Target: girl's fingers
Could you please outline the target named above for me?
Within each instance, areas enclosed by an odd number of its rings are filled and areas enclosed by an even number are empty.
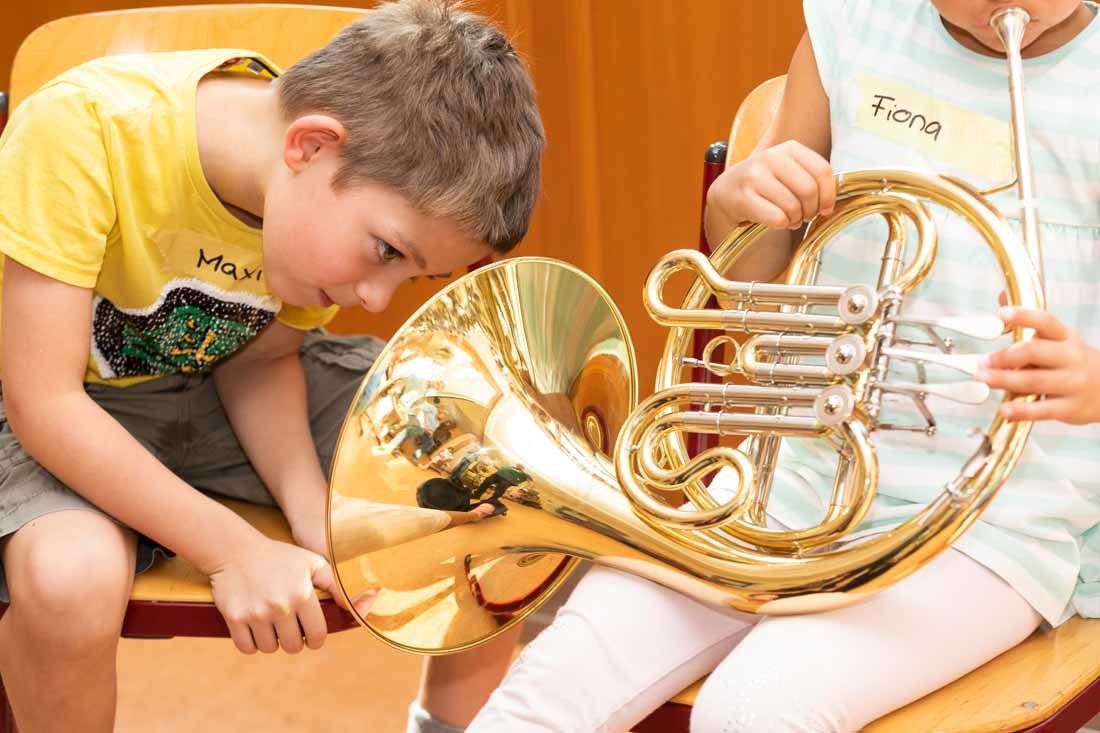
[[[1076,388],[1077,381],[1069,371],[1055,369],[1019,369],[1017,370],[982,370],[976,376],[977,380],[986,383],[991,389],[998,389],[1018,394],[1064,395]]]
[[[802,204],[795,194],[776,178],[770,178],[758,182],[754,192],[755,196],[782,212],[782,221],[777,228],[791,228],[802,225]],[[769,221],[760,220],[770,226],[774,225]]]
[[[747,212],[751,221],[756,221],[773,229],[784,229],[789,227],[789,218],[786,212],[758,194],[750,193],[746,197]]]
[[[1031,366],[1050,368],[1060,368],[1068,365],[1072,359],[1072,354],[1067,341],[1055,341],[1039,338],[1033,338],[988,354],[982,362],[982,366],[989,369],[1018,369]]]
[[[792,222],[792,226],[801,224],[816,215],[820,208],[819,199],[819,187],[816,178],[796,160],[788,159],[777,166],[776,177],[781,184],[797,198],[800,207],[797,213],[797,220]]]
[[[814,213],[827,214],[831,213],[835,205],[836,197],[836,178],[833,173],[832,167],[826,159],[814,151],[801,145],[794,153],[794,157],[803,168],[815,179],[817,188],[818,210]]]
[[[998,315],[1006,326],[1012,327],[1033,328],[1041,338],[1053,340],[1064,340],[1072,336],[1072,331],[1048,311],[1016,307],[1006,307],[999,310]]]
[[[1022,421],[1057,420],[1065,422],[1073,422],[1074,401],[1070,398],[1062,397],[1058,398],[1047,398],[1026,402],[1012,402],[1001,406],[1000,415],[1004,418],[1013,422]]]

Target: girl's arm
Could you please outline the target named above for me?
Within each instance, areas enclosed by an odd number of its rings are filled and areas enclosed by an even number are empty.
[[[830,151],[830,123],[829,102],[820,79],[809,36],[805,34],[793,54],[783,95],[776,114],[751,156],[726,170],[714,183],[708,192],[705,219],[707,238],[714,247],[739,224],[746,221],[763,223],[774,229],[756,241],[753,248],[738,261],[727,275],[738,280],[769,280],[785,268],[790,258],[793,244],[800,240],[802,225],[815,215],[831,211],[836,195],[834,176],[827,159]]]

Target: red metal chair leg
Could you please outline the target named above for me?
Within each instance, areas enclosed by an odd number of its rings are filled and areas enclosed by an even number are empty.
[[[633,733],[688,733],[691,713],[691,707],[683,704],[668,702],[657,709],[644,720],[632,728]]]
[[[0,733],[16,733],[14,716],[3,685],[3,680],[0,678]]]
[[[1092,718],[1100,713],[1100,679],[1096,679],[1065,705],[1044,721],[1020,733],[1076,733]]]

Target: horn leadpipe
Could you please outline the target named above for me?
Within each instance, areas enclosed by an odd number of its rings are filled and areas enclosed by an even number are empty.
[[[1039,228],[1038,203],[1035,193],[1023,94],[1022,41],[1031,18],[1027,11],[1018,7],[1010,7],[996,11],[989,21],[1004,46],[1008,68],[1008,80],[1010,104],[1010,123],[1013,158],[1022,222],[1023,237],[1039,279],[1041,286],[1045,288],[1045,280]]]

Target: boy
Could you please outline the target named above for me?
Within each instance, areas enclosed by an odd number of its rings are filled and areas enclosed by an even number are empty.
[[[347,404],[379,346],[370,339],[335,339],[307,332],[328,323],[339,305],[381,311],[404,280],[456,271],[494,251],[507,253],[524,235],[537,191],[543,134],[529,77],[507,40],[477,16],[426,0],[406,0],[374,11],[280,76],[273,64],[253,52],[211,50],[105,58],[75,68],[42,87],[18,109],[0,142],[0,251],[5,257],[0,324],[4,360],[0,425],[0,599],[12,603],[0,622],[0,667],[10,698],[22,730],[110,731],[115,709],[115,651],[134,571],[148,568],[158,547],[178,553],[210,576],[215,602],[241,652],[319,648],[326,630],[314,588],[335,591],[324,551],[325,474]],[[195,488],[282,507],[297,545],[272,542]]]

